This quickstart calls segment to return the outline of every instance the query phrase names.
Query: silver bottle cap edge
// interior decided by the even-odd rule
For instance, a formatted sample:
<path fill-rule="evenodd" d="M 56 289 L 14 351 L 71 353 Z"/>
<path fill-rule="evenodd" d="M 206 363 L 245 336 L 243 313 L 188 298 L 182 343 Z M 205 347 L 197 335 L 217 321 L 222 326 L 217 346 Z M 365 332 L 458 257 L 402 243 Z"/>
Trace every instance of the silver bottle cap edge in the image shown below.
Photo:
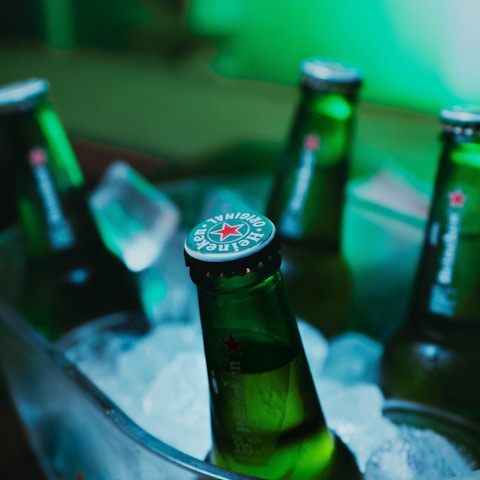
<path fill-rule="evenodd" d="M 49 91 L 49 85 L 47 81 L 42 79 L 33 78 L 27 80 L 13 83 L 2 86 L 0 86 L 0 108 L 9 106 L 27 101 L 44 94 Z"/>
<path fill-rule="evenodd" d="M 360 70 L 357 66 L 341 60 L 325 57 L 312 57 L 301 62 L 300 67 L 303 75 L 314 79 L 334 82 L 339 83 L 344 83 L 357 82 L 361 81 L 362 76 Z"/>
<path fill-rule="evenodd" d="M 463 105 L 457 105 L 450 107 L 442 109 L 440 113 L 440 117 L 441 121 L 452 123 L 480 123 L 480 105 L 474 104 L 465 104 Z"/>

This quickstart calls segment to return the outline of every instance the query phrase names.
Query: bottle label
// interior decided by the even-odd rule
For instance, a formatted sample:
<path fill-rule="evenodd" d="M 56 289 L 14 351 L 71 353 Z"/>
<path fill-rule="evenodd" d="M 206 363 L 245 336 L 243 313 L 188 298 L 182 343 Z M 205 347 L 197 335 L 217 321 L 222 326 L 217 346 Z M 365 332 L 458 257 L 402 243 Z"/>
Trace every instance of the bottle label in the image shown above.
<path fill-rule="evenodd" d="M 29 153 L 29 161 L 38 189 L 45 212 L 50 241 L 55 248 L 65 248 L 72 244 L 73 238 L 71 228 L 65 218 L 58 195 L 51 177 L 51 174 L 47 166 L 47 155 L 44 149 L 38 147 L 33 149 Z"/>
<path fill-rule="evenodd" d="M 260 250 L 272 240 L 275 234 L 275 227 L 267 218 L 259 214 L 246 212 L 234 212 L 217 215 L 206 220 L 193 229 L 187 239 L 184 250 L 192 257 L 207 262 L 217 262 L 228 261 L 246 257 Z"/>
<path fill-rule="evenodd" d="M 208 345 L 216 349 L 206 348 L 209 371 L 212 415 L 216 419 L 212 424 L 214 444 L 214 456 L 217 463 L 227 468 L 244 472 L 247 465 L 250 473 L 261 478 L 304 478 L 306 464 L 317 472 L 328 462 L 334 446 L 326 426 L 311 379 L 304 351 L 296 352 L 276 339 L 261 339 L 254 331 L 247 335 L 243 332 L 228 333 L 225 329 L 223 335 L 214 335 L 217 341 Z"/>
<path fill-rule="evenodd" d="M 321 140 L 319 136 L 315 134 L 309 134 L 304 137 L 303 149 L 301 153 L 300 160 L 295 186 L 287 208 L 290 211 L 297 213 L 303 206 L 305 202 L 305 198 L 312 180 L 312 173 L 315 167 L 316 157 L 316 152 L 320 147 Z"/>
<path fill-rule="evenodd" d="M 459 188 L 448 193 L 448 207 L 446 211 L 445 228 L 443 234 L 440 221 L 431 223 L 429 235 L 429 244 L 440 249 L 440 257 L 434 282 L 431 289 L 431 293 L 429 303 L 429 310 L 433 313 L 449 316 L 454 315 L 458 300 L 457 295 L 457 289 L 454 283 L 454 275 L 459 245 L 460 231 L 462 219 L 462 213 L 467 197 Z"/>
<path fill-rule="evenodd" d="M 335 125 L 335 133 L 326 125 L 321 130 L 325 130 L 326 135 L 321 135 L 315 131 L 306 129 L 299 135 L 292 138 L 283 159 L 282 174 L 277 177 L 275 188 L 270 198 L 269 213 L 277 224 L 281 237 L 315 243 L 331 242 L 337 243 L 341 224 L 348 157 L 347 148 L 346 128 Z"/>
<path fill-rule="evenodd" d="M 313 172 L 315 168 L 316 160 L 316 152 L 320 149 L 321 139 L 317 134 L 311 133 L 304 136 L 303 145 L 300 155 L 300 160 L 292 193 L 284 212 L 280 219 L 280 230 L 287 236 L 292 232 L 296 232 L 302 229 L 299 222 L 301 222 L 300 213 L 304 207 L 305 203 L 313 178 Z"/>

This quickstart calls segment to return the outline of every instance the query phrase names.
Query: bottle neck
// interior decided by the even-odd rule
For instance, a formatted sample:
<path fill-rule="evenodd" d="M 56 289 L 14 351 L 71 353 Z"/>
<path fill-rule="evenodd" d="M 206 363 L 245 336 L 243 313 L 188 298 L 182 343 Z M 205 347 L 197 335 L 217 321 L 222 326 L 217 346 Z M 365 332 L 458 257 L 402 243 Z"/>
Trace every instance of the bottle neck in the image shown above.
<path fill-rule="evenodd" d="M 471 325 L 480 325 L 480 298 L 478 294 L 480 283 L 480 192 L 480 138 L 473 136 L 466 137 L 452 134 L 445 134 L 430 212 L 410 307 L 410 322 L 424 324 L 428 327 Z"/>
<path fill-rule="evenodd" d="M 318 92 L 303 86 L 299 103 L 284 153 L 279 166 L 267 209 L 267 214 L 275 224 L 282 240 L 323 245 L 338 248 L 340 235 L 345 187 L 347 179 L 356 109 L 355 99 L 336 92 Z"/>
<path fill-rule="evenodd" d="M 2 153 L 14 185 L 14 192 L 21 226 L 23 230 L 29 257 L 38 260 L 52 254 L 59 254 L 92 242 L 97 243 L 100 239 L 94 220 L 90 212 L 84 190 L 84 178 L 67 136 L 56 113 L 46 99 L 32 109 L 0 117 L 2 141 Z"/>
<path fill-rule="evenodd" d="M 277 268 L 275 272 L 265 275 L 260 271 L 223 279 L 217 278 L 208 284 L 197 285 L 207 368 L 210 388 L 210 404 L 212 424 L 212 461 L 220 466 L 261 478 L 312 478 L 324 469 L 328 472 L 335 461 L 336 448 L 335 439 L 328 429 L 319 401 L 281 273 Z"/>
<path fill-rule="evenodd" d="M 231 335 L 233 339 L 231 348 L 235 348 L 234 343 L 237 340 L 242 342 L 241 350 L 253 348 L 260 342 L 266 345 L 281 345 L 286 353 L 280 359 L 266 355 L 261 368 L 266 371 L 275 369 L 282 366 L 274 363 L 279 361 L 287 363 L 297 356 L 303 349 L 294 315 L 281 273 L 278 269 L 265 277 L 262 272 L 253 272 L 229 278 L 217 278 L 201 285 L 197 282 L 200 315 L 206 341 L 213 343 L 206 347 L 206 354 L 214 364 L 220 365 L 226 360 L 225 353 L 231 353 L 223 348 L 219 340 L 228 342 Z M 258 352 L 251 352 L 252 361 L 258 361 Z M 242 359 L 248 362 L 247 351 L 242 351 Z M 248 338 L 251 333 L 252 338 Z"/>

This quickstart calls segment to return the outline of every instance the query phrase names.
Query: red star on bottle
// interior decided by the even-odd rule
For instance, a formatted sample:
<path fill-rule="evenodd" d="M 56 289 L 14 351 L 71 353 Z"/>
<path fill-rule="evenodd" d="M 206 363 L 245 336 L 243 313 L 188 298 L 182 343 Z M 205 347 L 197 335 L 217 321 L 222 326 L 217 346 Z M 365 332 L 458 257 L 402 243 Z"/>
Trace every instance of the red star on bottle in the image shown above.
<path fill-rule="evenodd" d="M 462 193 L 463 192 L 459 189 L 456 190 L 448 193 L 449 199 L 449 203 L 451 207 L 463 207 L 467 197 Z"/>
<path fill-rule="evenodd" d="M 310 134 L 305 137 L 304 142 L 304 146 L 306 150 L 310 151 L 314 151 L 318 149 L 320 145 L 320 139 L 317 135 L 313 134 Z"/>
<path fill-rule="evenodd" d="M 243 342 L 239 341 L 236 341 L 233 337 L 231 333 L 228 339 L 229 340 L 222 340 L 222 342 L 226 347 L 226 353 L 230 353 L 233 352 L 239 354 L 241 354 L 240 349 L 240 344 L 244 343 Z"/>
<path fill-rule="evenodd" d="M 242 234 L 238 231 L 242 226 L 242 224 L 234 225 L 233 226 L 228 224 L 224 222 L 222 228 L 212 233 L 218 234 L 221 236 L 220 240 L 223 241 L 230 236 L 241 236 Z"/>
<path fill-rule="evenodd" d="M 34 166 L 42 165 L 46 163 L 46 156 L 44 150 L 40 148 L 35 148 L 37 149 L 31 150 L 29 156 L 30 163 L 33 167 Z"/>

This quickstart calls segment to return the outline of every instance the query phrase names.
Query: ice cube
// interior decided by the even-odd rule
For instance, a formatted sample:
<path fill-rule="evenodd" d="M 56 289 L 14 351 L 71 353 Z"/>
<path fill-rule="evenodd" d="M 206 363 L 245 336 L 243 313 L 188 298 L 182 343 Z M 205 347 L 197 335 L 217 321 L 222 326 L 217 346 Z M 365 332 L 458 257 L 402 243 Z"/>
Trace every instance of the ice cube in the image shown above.
<path fill-rule="evenodd" d="M 150 266 L 161 253 L 173 234 L 177 231 L 180 219 L 180 209 L 160 189 L 156 187 L 126 163 L 122 161 L 116 161 L 110 165 L 89 197 L 91 208 L 96 218 L 105 241 L 112 250 L 119 255 L 130 269 L 135 272 L 141 271 Z"/>
<path fill-rule="evenodd" d="M 166 246 L 162 255 L 150 266 L 137 274 L 145 310 L 148 316 L 154 325 L 161 323 L 168 324 L 179 323 L 177 324 L 199 323 L 198 305 L 196 288 L 190 278 L 188 269 L 185 267 L 183 251 L 186 234 L 185 230 L 179 230 L 172 237 Z"/>
<path fill-rule="evenodd" d="M 210 449 L 211 444 L 208 385 L 205 361 L 203 352 L 197 350 L 192 352 L 183 352 L 177 355 L 166 365 L 161 369 L 143 397 L 142 402 L 142 407 L 139 411 L 136 419 L 139 424 L 163 441 L 184 452 L 200 459 L 204 459 Z"/>
<path fill-rule="evenodd" d="M 150 331 L 148 335 L 139 338 L 133 344 L 129 337 L 111 332 L 105 332 L 90 336 L 90 341 L 72 346 L 66 353 L 69 358 L 121 408 L 137 423 L 150 412 L 142 412 L 140 408 L 150 388 L 158 383 L 160 375 L 166 376 L 165 369 L 171 365 L 178 367 L 175 362 L 178 357 L 186 354 L 195 355 L 195 361 L 191 364 L 197 369 L 201 369 L 204 355 L 200 324 L 166 324 Z M 200 383 L 197 394 L 201 399 L 202 389 L 206 389 L 202 376 L 197 373 L 195 378 Z M 159 397 L 155 408 L 174 408 L 175 406 L 163 401 L 163 397 Z M 168 383 L 164 383 L 164 389 L 176 389 L 175 377 L 170 377 Z M 153 425 L 150 417 L 149 423 L 142 425 L 148 432 Z M 192 371 L 192 366 L 183 373 L 188 376 Z M 183 431 L 186 437 L 192 433 Z M 168 425 L 164 425 L 165 431 L 168 431 Z M 205 406 L 208 413 L 208 401 Z"/>
<path fill-rule="evenodd" d="M 217 215 L 229 213 L 237 211 L 243 211 L 255 213 L 256 209 L 248 202 L 240 192 L 230 188 L 218 186 L 211 188 L 204 200 L 198 222 Z"/>
<path fill-rule="evenodd" d="M 456 448 L 442 436 L 430 430 L 422 430 L 407 426 L 400 426 L 396 437 L 387 441 L 372 453 L 367 462 L 364 476 L 365 480 L 440 480 L 467 474 L 473 470 L 467 460 L 463 458 Z"/>
<path fill-rule="evenodd" d="M 324 362 L 322 374 L 337 381 L 350 385 L 361 382 L 376 383 L 377 377 L 378 363 L 383 350 L 382 345 L 368 336 L 358 332 L 346 332 L 331 340 L 329 348 L 329 354 Z"/>
<path fill-rule="evenodd" d="M 311 371 L 314 376 L 322 371 L 323 366 L 329 350 L 329 346 L 328 342 L 322 333 L 315 327 L 305 321 L 298 319 L 297 323 L 304 348 Z"/>
<path fill-rule="evenodd" d="M 459 476 L 451 477 L 447 480 L 480 480 L 480 470 L 477 470 L 469 474 Z"/>
<path fill-rule="evenodd" d="M 200 324 L 164 324 L 132 344 L 121 335 L 109 334 L 92 338 L 89 348 L 84 343 L 66 353 L 111 398 L 117 403 L 120 408 L 142 428 L 159 439 L 182 451 L 203 460 L 210 447 L 210 427 L 208 385 Z"/>
<path fill-rule="evenodd" d="M 382 410 L 384 398 L 378 386 L 367 383 L 359 383 L 355 385 L 347 386 L 335 382 L 331 386 L 332 380 L 324 379 L 317 387 L 328 426 L 338 434 L 343 441 L 353 452 L 361 471 L 365 470 L 366 463 L 372 452 L 387 440 L 394 437 L 397 431 L 397 427 L 382 415 Z"/>

